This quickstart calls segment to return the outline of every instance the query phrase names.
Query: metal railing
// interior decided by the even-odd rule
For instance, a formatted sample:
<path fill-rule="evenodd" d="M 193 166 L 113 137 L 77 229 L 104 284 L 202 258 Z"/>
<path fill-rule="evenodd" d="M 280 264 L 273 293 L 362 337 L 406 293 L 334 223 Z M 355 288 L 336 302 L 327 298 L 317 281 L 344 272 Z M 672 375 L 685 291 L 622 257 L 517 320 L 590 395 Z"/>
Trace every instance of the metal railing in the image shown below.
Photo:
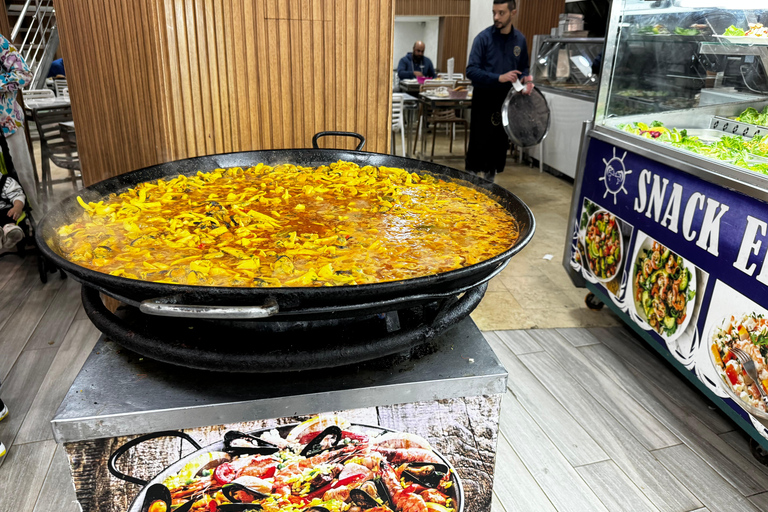
<path fill-rule="evenodd" d="M 53 0 L 26 0 L 21 9 L 17 20 L 11 33 L 12 41 L 33 73 L 33 78 L 27 88 L 39 88 L 43 86 L 48 70 L 58 47 L 59 41 L 57 30 L 55 12 L 53 5 Z M 24 23 L 27 18 L 32 11 L 30 22 L 22 38 L 19 37 Z"/>

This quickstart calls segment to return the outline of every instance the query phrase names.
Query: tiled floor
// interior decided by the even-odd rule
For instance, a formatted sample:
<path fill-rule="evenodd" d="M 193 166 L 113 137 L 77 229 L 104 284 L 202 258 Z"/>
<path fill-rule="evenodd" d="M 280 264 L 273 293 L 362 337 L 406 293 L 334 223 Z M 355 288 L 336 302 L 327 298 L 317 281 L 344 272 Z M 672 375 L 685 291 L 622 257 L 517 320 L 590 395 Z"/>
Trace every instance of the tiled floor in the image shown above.
<path fill-rule="evenodd" d="M 473 316 L 510 374 L 502 411 L 494 493 L 494 512 L 533 511 L 673 511 L 768 510 L 768 468 L 757 464 L 748 451 L 747 438 L 728 419 L 708 406 L 708 400 L 641 342 L 636 340 L 607 309 L 597 313 L 586 308 L 583 302 L 585 292 L 572 286 L 561 264 L 571 184 L 524 166 L 510 166 L 496 181 L 521 197 L 532 209 L 539 225 L 534 239 L 491 284 L 489 292 Z M 48 423 L 98 335 L 78 304 L 78 286 L 71 279 L 63 281 L 53 276 L 45 286 L 38 279 L 33 257 L 23 261 L 11 255 L 0 259 L 0 377 L 5 383 L 1 392 L 12 414 L 0 424 L 0 437 L 10 448 L 7 460 L 0 470 L 0 512 L 77 511 L 64 454 L 54 443 Z M 448 153 L 444 138 L 437 147 L 437 154 Z M 59 196 L 70 192 L 66 185 L 58 185 Z M 461 167 L 462 160 L 449 160 L 446 165 Z"/>

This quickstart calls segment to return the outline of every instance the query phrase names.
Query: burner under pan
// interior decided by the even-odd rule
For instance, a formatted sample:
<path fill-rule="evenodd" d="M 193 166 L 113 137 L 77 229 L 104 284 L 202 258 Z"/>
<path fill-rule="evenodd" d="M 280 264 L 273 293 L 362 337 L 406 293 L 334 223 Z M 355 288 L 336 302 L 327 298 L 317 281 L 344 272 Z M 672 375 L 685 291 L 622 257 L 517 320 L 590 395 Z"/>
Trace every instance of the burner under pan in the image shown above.
<path fill-rule="evenodd" d="M 439 334 L 468 316 L 480 302 L 487 288 L 487 283 L 483 283 L 456 297 L 427 304 L 376 315 L 356 316 L 307 321 L 219 321 L 161 317 L 144 314 L 132 306 L 122 306 L 115 315 L 105 307 L 97 290 L 86 285 L 82 286 L 82 300 L 86 313 L 94 324 L 113 341 L 143 356 L 175 365 L 204 370 L 249 373 L 263 373 L 310 370 L 343 366 L 387 358 L 392 362 L 428 350 L 429 343 Z"/>

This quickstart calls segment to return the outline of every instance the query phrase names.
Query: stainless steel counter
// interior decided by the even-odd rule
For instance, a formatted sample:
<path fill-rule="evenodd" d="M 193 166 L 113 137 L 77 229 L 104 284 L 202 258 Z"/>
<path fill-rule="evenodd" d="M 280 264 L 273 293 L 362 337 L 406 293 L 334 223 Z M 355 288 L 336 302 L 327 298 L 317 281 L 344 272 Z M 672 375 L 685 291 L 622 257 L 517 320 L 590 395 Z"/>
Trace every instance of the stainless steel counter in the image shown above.
<path fill-rule="evenodd" d="M 504 393 L 508 374 L 472 320 L 467 318 L 441 336 L 439 349 L 434 353 L 390 367 L 380 368 L 370 365 L 355 369 L 346 368 L 284 374 L 249 375 L 199 372 L 168 365 L 140 357 L 103 338 L 95 346 L 52 421 L 55 438 L 59 443 L 245 421 L 412 402 Z"/>
<path fill-rule="evenodd" d="M 572 178 L 576 177 L 577 169 L 577 156 L 581 142 L 581 129 L 584 122 L 593 119 L 595 99 L 583 94 L 553 87 L 538 86 L 549 104 L 551 118 L 549 132 L 540 145 L 528 148 L 529 155 L 540 160 L 540 165 L 542 169 L 544 164 Z"/>

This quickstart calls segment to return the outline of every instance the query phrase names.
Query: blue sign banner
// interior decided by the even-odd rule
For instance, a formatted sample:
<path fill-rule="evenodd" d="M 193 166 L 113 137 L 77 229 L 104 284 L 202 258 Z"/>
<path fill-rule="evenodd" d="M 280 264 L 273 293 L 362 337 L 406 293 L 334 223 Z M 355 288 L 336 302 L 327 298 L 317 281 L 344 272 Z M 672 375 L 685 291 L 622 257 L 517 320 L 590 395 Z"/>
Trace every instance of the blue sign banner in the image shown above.
<path fill-rule="evenodd" d="M 768 415 L 761 391 L 768 391 L 768 214 L 768 204 L 599 140 L 590 139 L 580 197 L 580 210 L 572 230 L 571 267 L 582 274 L 591 286 L 611 301 L 614 309 L 670 355 L 682 371 L 688 372 L 743 420 L 752 425 L 763 438 L 768 439 Z M 737 360 L 737 348 L 746 352 L 756 363 L 757 375 L 751 377 Z"/>

